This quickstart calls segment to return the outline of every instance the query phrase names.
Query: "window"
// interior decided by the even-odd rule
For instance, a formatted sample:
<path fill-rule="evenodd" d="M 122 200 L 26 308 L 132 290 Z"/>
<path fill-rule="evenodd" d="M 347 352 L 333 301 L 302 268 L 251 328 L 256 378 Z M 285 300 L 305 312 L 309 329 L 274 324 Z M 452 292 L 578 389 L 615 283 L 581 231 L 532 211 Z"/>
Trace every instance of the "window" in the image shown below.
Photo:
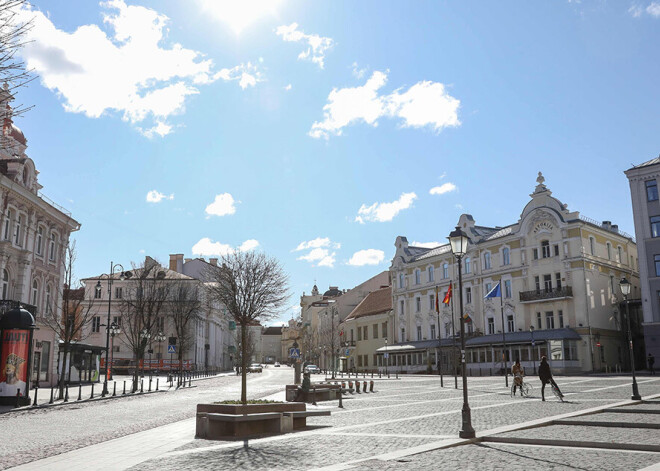
<path fill-rule="evenodd" d="M 43 227 L 39 227 L 37 231 L 36 240 L 36 251 L 37 255 L 42 255 L 43 237 Z"/>
<path fill-rule="evenodd" d="M 607 256 L 608 260 L 611 260 L 612 258 L 611 249 L 612 247 L 610 243 L 608 241 L 606 245 L 607 249 Z"/>
<path fill-rule="evenodd" d="M 46 287 L 46 295 L 45 306 L 46 312 L 49 312 L 51 309 L 51 287 L 52 286 L 48 285 Z"/>
<path fill-rule="evenodd" d="M 387 338 L 387 322 L 383 322 L 385 323 L 382 323 L 382 336 L 383 338 Z"/>
<path fill-rule="evenodd" d="M 494 334 L 495 332 L 495 324 L 494 319 L 493 317 L 489 317 L 488 320 L 488 334 Z"/>
<path fill-rule="evenodd" d="M 364 326 L 363 329 L 363 340 L 368 340 L 368 326 Z"/>
<path fill-rule="evenodd" d="M 120 351 L 120 345 L 113 345 L 112 349 L 114 353 L 119 353 Z"/>
<path fill-rule="evenodd" d="M 433 266 L 429 266 L 428 269 L 427 274 L 428 272 L 428 280 L 429 282 L 433 282 L 434 280 L 434 268 Z"/>
<path fill-rule="evenodd" d="M 533 250 L 533 259 L 536 260 L 539 258 L 538 255 L 538 250 L 539 249 L 535 248 Z"/>
<path fill-rule="evenodd" d="M 22 216 L 23 215 L 19 215 L 16 221 L 14 233 L 14 242 L 15 244 L 20 246 L 21 244 L 21 228 L 23 219 Z"/>
<path fill-rule="evenodd" d="M 537 293 L 540 293 L 540 278 L 537 276 L 534 277 L 535 283 L 535 288 Z"/>
<path fill-rule="evenodd" d="M 657 183 L 655 179 L 654 180 L 650 180 L 645 182 L 646 186 L 647 196 L 647 201 L 657 201 L 658 199 L 658 192 Z"/>
<path fill-rule="evenodd" d="M 502 265 L 509 265 L 510 263 L 510 249 L 507 247 L 506 247 L 502 249 Z"/>
<path fill-rule="evenodd" d="M 615 295 L 615 286 L 614 275 L 610 275 L 610 295 L 613 296 Z"/>
<path fill-rule="evenodd" d="M 655 255 L 654 258 L 655 268 L 655 272 L 656 276 L 660 276 L 660 255 Z"/>
<path fill-rule="evenodd" d="M 378 324 L 373 324 L 372 329 L 372 337 L 373 339 L 377 339 L 378 337 Z"/>
<path fill-rule="evenodd" d="M 471 273 L 470 258 L 471 257 L 466 257 L 464 263 L 464 270 L 466 274 L 467 274 Z"/>
<path fill-rule="evenodd" d="M 96 333 L 100 332 L 100 328 L 101 320 L 100 316 L 94 316 L 92 319 L 92 332 L 95 333 Z"/>
<path fill-rule="evenodd" d="M 400 315 L 403 315 L 404 313 L 404 300 L 401 300 L 400 303 Z"/>
<path fill-rule="evenodd" d="M 445 337 L 447 338 L 451 336 L 451 324 L 448 322 L 447 321 L 444 325 L 445 331 Z"/>
<path fill-rule="evenodd" d="M 590 244 L 590 253 L 593 257 L 594 256 L 596 255 L 595 246 L 595 239 L 592 237 L 589 238 Z"/>
<path fill-rule="evenodd" d="M 542 322 L 541 313 L 539 312 L 537 312 L 537 327 L 538 329 L 542 329 Z"/>
<path fill-rule="evenodd" d="M 490 269 L 491 267 L 491 256 L 490 252 L 485 252 L 484 255 L 484 269 Z"/>
<path fill-rule="evenodd" d="M 448 265 L 449 264 L 445 263 L 443 265 L 443 279 L 445 279 L 449 277 L 448 272 Z"/>
<path fill-rule="evenodd" d="M 504 283 L 504 290 L 505 298 L 511 298 L 512 296 L 511 280 L 505 280 Z"/>
<path fill-rule="evenodd" d="M 2 288 L 2 296 L 3 300 L 8 298 L 8 294 L 9 276 L 7 269 L 3 269 Z"/>
<path fill-rule="evenodd" d="M 357 340 L 360 341 L 362 340 L 362 329 L 363 328 L 359 327 L 357 329 Z"/>
<path fill-rule="evenodd" d="M 623 257 L 622 248 L 621 246 L 617 246 L 617 262 L 622 263 L 623 261 Z"/>
<path fill-rule="evenodd" d="M 560 245 L 556 244 L 554 246 L 554 256 L 559 256 L 559 246 Z"/>
<path fill-rule="evenodd" d="M 421 299 L 420 297 L 416 297 L 416 312 L 420 312 L 421 310 Z"/>
<path fill-rule="evenodd" d="M 556 273 L 555 276 L 555 285 L 558 290 L 559 290 L 562 288 L 561 277 L 561 273 Z"/>
<path fill-rule="evenodd" d="M 545 313 L 546 321 L 546 329 L 554 329 L 554 316 L 552 311 Z"/>
<path fill-rule="evenodd" d="M 116 326 L 121 327 L 121 317 L 119 316 L 114 316 L 112 321 Z"/>
<path fill-rule="evenodd" d="M 121 287 L 116 287 L 115 290 L 115 298 L 118 299 L 122 299 L 123 295 L 123 288 Z"/>
<path fill-rule="evenodd" d="M 467 287 L 465 292 L 466 298 L 466 303 L 469 304 L 473 301 L 472 300 L 471 287 Z"/>
<path fill-rule="evenodd" d="M 95 286 L 94 298 L 97 299 L 101 299 L 102 295 L 102 288 L 99 286 Z"/>
<path fill-rule="evenodd" d="M 5 240 L 9 240 L 10 236 L 10 232 L 11 218 L 12 214 L 11 210 L 7 209 L 4 229 L 4 238 Z"/>
<path fill-rule="evenodd" d="M 417 326 L 417 340 L 420 341 L 422 340 L 422 328 L 421 326 Z"/>
<path fill-rule="evenodd" d="M 542 241 L 541 244 L 542 254 L 542 258 L 548 258 L 551 256 L 550 249 L 549 241 Z"/>
<path fill-rule="evenodd" d="M 38 288 L 38 284 L 36 280 L 34 280 L 32 286 L 32 305 L 36 306 L 38 304 L 37 302 Z"/>
<path fill-rule="evenodd" d="M 402 273 L 400 274 L 399 275 L 399 288 L 405 288 L 404 278 L 404 274 Z"/>
<path fill-rule="evenodd" d="M 358 355 L 358 367 L 362 367 L 362 355 Z"/>
<path fill-rule="evenodd" d="M 564 326 L 563 310 L 558 310 L 558 318 L 559 328 L 563 328 Z"/>
<path fill-rule="evenodd" d="M 436 295 L 432 294 L 430 295 L 429 296 L 429 309 L 431 310 L 435 310 L 435 296 Z"/>
<path fill-rule="evenodd" d="M 418 268 L 416 271 L 415 269 L 415 284 L 420 284 L 421 282 L 421 272 Z"/>
<path fill-rule="evenodd" d="M 436 328 L 435 324 L 431 324 L 433 325 L 430 325 L 430 338 L 432 339 L 436 339 Z"/>
<path fill-rule="evenodd" d="M 514 319 L 513 315 L 508 315 L 507 318 L 507 328 L 508 332 L 514 332 L 515 330 Z"/>
<path fill-rule="evenodd" d="M 491 291 L 492 287 L 492 283 L 486 283 L 485 286 L 485 293 L 487 294 Z"/>
<path fill-rule="evenodd" d="M 404 342 L 405 340 L 405 328 L 401 328 L 401 335 L 400 342 Z"/>
<path fill-rule="evenodd" d="M 550 274 L 546 274 L 545 276 L 544 274 L 544 288 L 545 292 L 551 292 L 552 290 L 552 278 Z"/>
<path fill-rule="evenodd" d="M 55 254 L 56 236 L 55 234 L 51 234 L 49 242 L 49 260 L 51 261 L 55 261 Z"/>
<path fill-rule="evenodd" d="M 355 330 L 351 329 L 350 334 L 351 342 L 354 342 L 354 331 Z"/>

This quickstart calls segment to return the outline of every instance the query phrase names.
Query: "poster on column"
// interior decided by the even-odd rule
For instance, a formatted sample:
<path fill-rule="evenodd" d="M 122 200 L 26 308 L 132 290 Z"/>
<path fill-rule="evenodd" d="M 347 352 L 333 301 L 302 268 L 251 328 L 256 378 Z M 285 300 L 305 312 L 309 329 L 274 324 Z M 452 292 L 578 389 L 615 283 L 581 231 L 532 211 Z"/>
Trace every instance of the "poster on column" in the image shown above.
<path fill-rule="evenodd" d="M 2 333 L 2 350 L 0 356 L 0 396 L 16 396 L 20 388 L 20 395 L 26 395 L 26 385 L 28 370 L 28 359 L 30 330 L 4 330 Z"/>

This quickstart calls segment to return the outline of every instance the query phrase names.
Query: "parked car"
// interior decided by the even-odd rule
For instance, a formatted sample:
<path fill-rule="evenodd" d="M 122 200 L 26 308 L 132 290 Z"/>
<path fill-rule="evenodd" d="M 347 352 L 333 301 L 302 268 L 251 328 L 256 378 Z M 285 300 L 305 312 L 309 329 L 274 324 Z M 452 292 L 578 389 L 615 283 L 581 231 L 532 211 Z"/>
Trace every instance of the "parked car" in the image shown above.
<path fill-rule="evenodd" d="M 248 372 L 251 373 L 262 373 L 262 366 L 261 364 L 253 363 L 248 368 Z"/>
<path fill-rule="evenodd" d="M 305 367 L 304 371 L 311 374 L 320 374 L 321 372 L 320 368 L 316 365 L 310 364 Z"/>
<path fill-rule="evenodd" d="M 281 366 L 279 362 L 275 362 L 274 365 L 274 367 L 279 367 Z"/>

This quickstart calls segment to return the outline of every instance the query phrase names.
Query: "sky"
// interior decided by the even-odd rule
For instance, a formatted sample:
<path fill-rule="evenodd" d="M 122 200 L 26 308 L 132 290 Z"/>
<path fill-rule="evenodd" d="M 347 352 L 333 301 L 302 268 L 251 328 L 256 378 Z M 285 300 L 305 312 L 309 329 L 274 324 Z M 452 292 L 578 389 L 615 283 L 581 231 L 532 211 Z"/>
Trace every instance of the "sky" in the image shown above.
<path fill-rule="evenodd" d="M 20 54 L 38 78 L 18 93 L 16 103 L 35 107 L 16 121 L 28 140 L 28 154 L 36 163 L 44 194 L 70 211 L 82 227 L 74 236 L 77 249 L 76 273 L 80 279 L 108 272 L 111 260 L 127 268 L 150 255 L 167 266 L 170 254 L 183 253 L 187 257 L 214 257 L 236 250 L 260 250 L 280 261 L 290 278 L 290 301 L 279 320 L 286 320 L 298 312 L 299 296 L 317 284 L 322 293 L 331 285 L 348 289 L 389 268 L 399 234 L 418 246 L 443 244 L 462 213 L 471 213 L 478 225 L 501 226 L 516 223 L 541 170 L 552 193 L 572 210 L 599 221 L 609 220 L 634 234 L 629 189 L 623 170 L 659 155 L 660 1 L 564 1 L 544 2 L 273 0 L 214 1 L 210 0 L 108 0 L 36 0 L 18 17 L 34 21 L 29 40 Z"/>

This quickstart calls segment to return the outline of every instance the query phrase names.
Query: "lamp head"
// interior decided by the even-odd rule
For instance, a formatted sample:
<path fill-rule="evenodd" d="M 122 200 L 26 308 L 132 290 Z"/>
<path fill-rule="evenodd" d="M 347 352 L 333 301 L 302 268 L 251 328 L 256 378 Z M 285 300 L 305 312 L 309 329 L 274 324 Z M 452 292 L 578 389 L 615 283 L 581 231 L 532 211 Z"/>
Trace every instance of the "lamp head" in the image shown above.
<path fill-rule="evenodd" d="M 631 285 L 629 281 L 624 277 L 623 277 L 620 282 L 620 286 L 621 292 L 625 298 L 626 297 L 630 294 L 631 289 Z"/>
<path fill-rule="evenodd" d="M 456 226 L 456 229 L 450 233 L 449 237 L 448 237 L 453 255 L 457 257 L 462 257 L 467 253 L 468 237 L 466 233 L 459 227 L 461 226 Z"/>

